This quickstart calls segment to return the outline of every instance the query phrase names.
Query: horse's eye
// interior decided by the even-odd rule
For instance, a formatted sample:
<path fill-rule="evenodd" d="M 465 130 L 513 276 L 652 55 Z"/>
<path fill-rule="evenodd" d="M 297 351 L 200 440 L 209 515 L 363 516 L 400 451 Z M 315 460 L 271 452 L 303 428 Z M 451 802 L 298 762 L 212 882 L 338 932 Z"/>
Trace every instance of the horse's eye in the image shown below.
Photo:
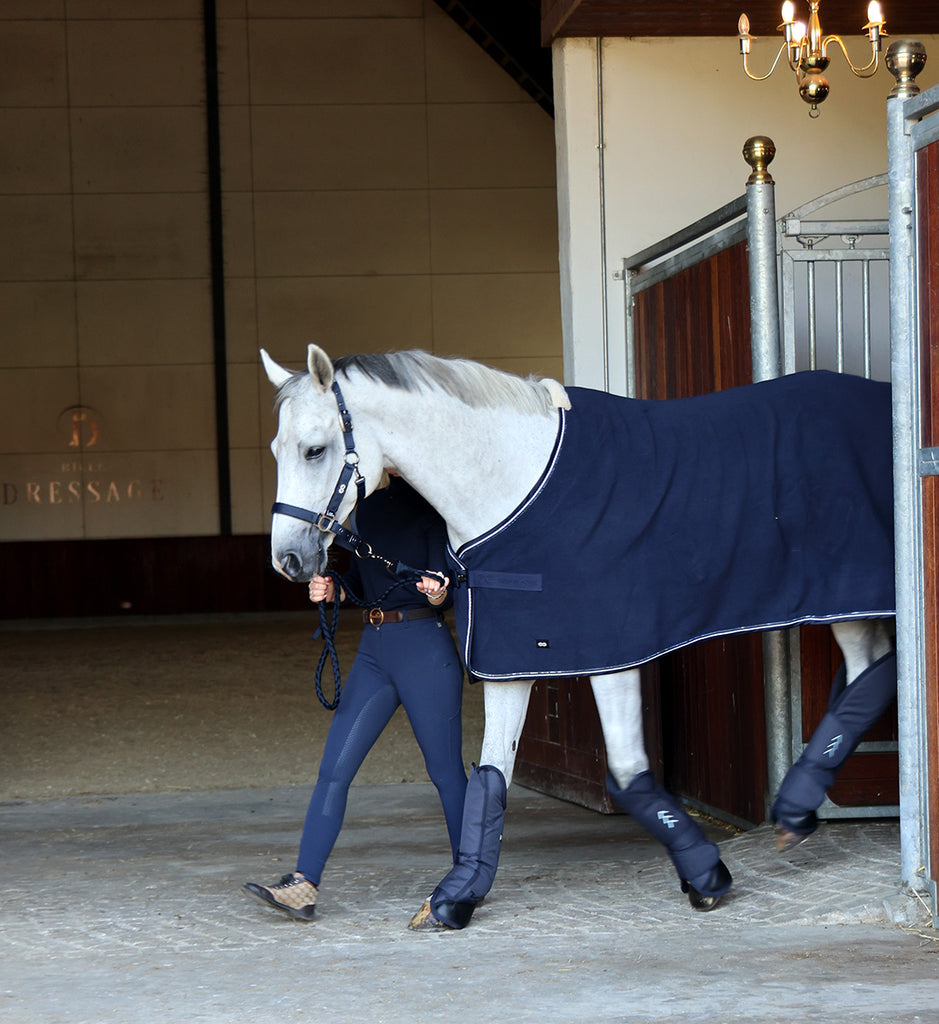
<path fill-rule="evenodd" d="M 308 461 L 315 461 L 321 458 L 325 451 L 325 447 L 321 446 L 314 446 L 307 449 L 305 453 L 305 459 Z"/>

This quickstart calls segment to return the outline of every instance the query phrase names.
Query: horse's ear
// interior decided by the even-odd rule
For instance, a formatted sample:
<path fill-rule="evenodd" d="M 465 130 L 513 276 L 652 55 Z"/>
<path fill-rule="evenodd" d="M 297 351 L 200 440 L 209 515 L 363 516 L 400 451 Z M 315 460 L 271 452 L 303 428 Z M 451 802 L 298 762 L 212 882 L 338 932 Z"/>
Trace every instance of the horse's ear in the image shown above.
<path fill-rule="evenodd" d="M 539 381 L 547 390 L 552 400 L 553 405 L 557 408 L 569 410 L 571 407 L 571 403 L 565 388 L 557 380 L 550 378 L 543 378 Z"/>
<path fill-rule="evenodd" d="M 308 346 L 308 368 L 312 382 L 319 385 L 322 391 L 326 391 L 332 386 L 334 379 L 334 369 L 331 361 L 325 352 L 315 344 L 311 343 Z"/>
<path fill-rule="evenodd" d="M 271 383 L 277 388 L 281 387 L 292 375 L 290 371 L 284 368 L 274 361 L 263 348 L 260 351 L 261 358 L 267 375 Z"/>

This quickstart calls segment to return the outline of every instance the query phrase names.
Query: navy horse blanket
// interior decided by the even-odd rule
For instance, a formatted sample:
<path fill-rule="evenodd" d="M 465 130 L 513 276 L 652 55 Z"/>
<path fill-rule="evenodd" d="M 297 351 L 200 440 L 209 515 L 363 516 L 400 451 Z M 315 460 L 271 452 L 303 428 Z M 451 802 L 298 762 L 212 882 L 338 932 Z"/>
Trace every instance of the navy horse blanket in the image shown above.
<path fill-rule="evenodd" d="M 465 664 L 473 676 L 491 680 L 600 674 L 631 667 L 705 638 L 809 623 L 895 615 L 891 400 L 890 385 L 819 370 L 688 399 L 643 402 L 580 388 L 568 388 L 572 409 L 560 412 L 557 445 L 539 481 L 514 513 L 485 534 L 448 553 L 455 581 L 454 611 Z"/>

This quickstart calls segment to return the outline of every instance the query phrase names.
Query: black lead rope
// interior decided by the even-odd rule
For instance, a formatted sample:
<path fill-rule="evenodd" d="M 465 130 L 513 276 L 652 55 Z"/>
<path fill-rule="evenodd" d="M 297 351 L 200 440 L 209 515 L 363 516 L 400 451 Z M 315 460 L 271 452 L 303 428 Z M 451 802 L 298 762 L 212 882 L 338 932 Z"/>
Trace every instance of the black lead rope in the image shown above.
<path fill-rule="evenodd" d="M 439 579 L 443 583 L 444 575 L 429 570 L 419 571 L 400 562 L 393 563 L 370 551 L 364 557 L 370 557 L 382 561 L 395 577 L 395 581 L 374 602 L 365 602 L 354 593 L 341 575 L 333 570 L 327 570 L 324 575 L 333 580 L 335 590 L 332 614 L 328 613 L 325 600 L 317 605 L 320 627 L 312 639 L 322 636 L 323 644 L 315 674 L 315 688 L 318 699 L 327 710 L 336 710 L 341 698 L 342 682 L 338 655 L 335 645 L 335 639 L 338 627 L 340 602 L 339 597 L 340 588 L 345 591 L 346 598 L 358 607 L 367 608 L 380 607 L 384 600 L 398 587 L 417 582 L 425 576 Z M 322 676 L 327 658 L 329 658 L 333 675 L 333 699 L 328 702 L 323 691 Z"/>

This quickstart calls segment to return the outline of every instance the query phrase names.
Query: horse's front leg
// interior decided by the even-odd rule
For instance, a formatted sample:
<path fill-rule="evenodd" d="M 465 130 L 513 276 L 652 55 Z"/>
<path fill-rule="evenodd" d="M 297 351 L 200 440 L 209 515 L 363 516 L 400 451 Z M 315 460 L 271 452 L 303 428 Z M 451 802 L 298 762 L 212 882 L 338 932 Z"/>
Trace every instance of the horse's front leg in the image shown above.
<path fill-rule="evenodd" d="M 455 864 L 409 923 L 411 930 L 460 929 L 468 924 L 476 906 L 489 891 L 494 880 L 500 854 L 506 803 L 506 790 L 511 781 L 519 740 L 526 716 L 532 680 L 484 683 L 485 726 L 479 767 L 472 767 L 466 790 L 459 853 Z"/>
<path fill-rule="evenodd" d="M 695 910 L 712 910 L 732 884 L 731 875 L 721 860 L 718 847 L 707 839 L 699 825 L 692 819 L 683 806 L 659 785 L 650 770 L 644 744 L 640 672 L 635 670 L 590 678 L 603 730 L 609 771 L 608 785 L 613 801 L 629 814 L 666 847 L 679 876 L 681 886 Z"/>

